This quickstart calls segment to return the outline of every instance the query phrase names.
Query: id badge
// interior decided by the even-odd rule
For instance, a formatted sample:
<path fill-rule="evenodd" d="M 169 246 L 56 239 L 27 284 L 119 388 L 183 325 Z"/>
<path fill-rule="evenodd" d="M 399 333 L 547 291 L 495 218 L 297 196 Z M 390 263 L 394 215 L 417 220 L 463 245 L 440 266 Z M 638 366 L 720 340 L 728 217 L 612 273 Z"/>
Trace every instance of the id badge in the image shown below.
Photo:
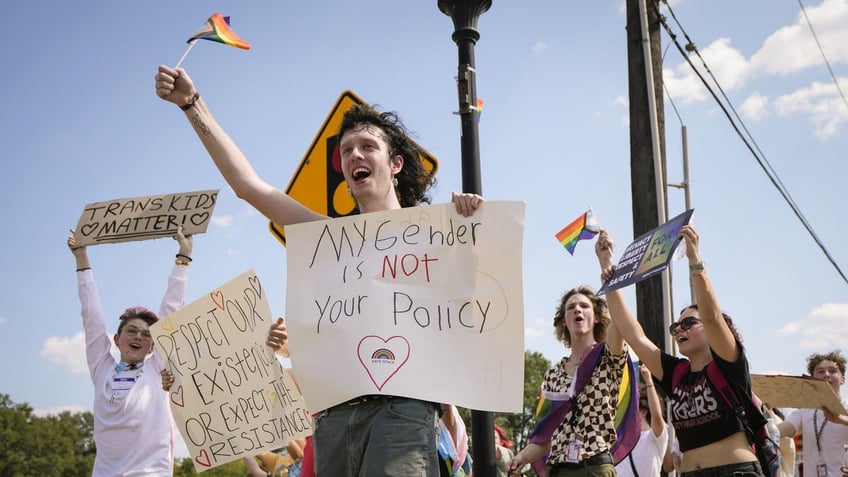
<path fill-rule="evenodd" d="M 136 380 L 134 377 L 114 377 L 112 385 L 112 390 L 118 392 L 125 392 L 129 391 L 132 387 Z"/>
<path fill-rule="evenodd" d="M 827 471 L 827 465 L 825 464 L 821 464 L 817 465 L 817 477 L 827 477 L 828 472 Z"/>
<path fill-rule="evenodd" d="M 574 441 L 569 441 L 567 445 L 566 461 L 570 463 L 576 463 L 580 461 L 579 459 L 581 446 L 580 442 Z"/>

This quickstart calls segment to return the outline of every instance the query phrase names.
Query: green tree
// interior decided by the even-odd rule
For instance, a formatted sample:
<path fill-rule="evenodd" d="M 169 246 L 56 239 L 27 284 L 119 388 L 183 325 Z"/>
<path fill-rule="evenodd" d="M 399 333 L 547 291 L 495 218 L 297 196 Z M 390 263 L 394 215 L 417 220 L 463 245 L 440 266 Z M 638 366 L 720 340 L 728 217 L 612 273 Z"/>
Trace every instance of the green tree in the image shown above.
<path fill-rule="evenodd" d="M 497 414 L 494 421 L 505 430 L 509 438 L 513 441 L 516 451 L 520 450 L 529 443 L 530 436 L 535 426 L 535 411 L 540 393 L 542 380 L 546 371 L 551 367 L 551 363 L 540 352 L 532 351 L 525 351 L 524 358 L 525 367 L 524 372 L 523 406 L 522 413 L 510 414 Z"/>
<path fill-rule="evenodd" d="M 241 458 L 223 465 L 206 470 L 199 474 L 195 471 L 193 462 L 191 458 L 177 459 L 174 471 L 174 477 L 185 477 L 199 475 L 203 477 L 243 477 L 249 474 Z"/>
<path fill-rule="evenodd" d="M 93 428 L 93 417 L 91 413 L 75 413 L 65 412 L 44 417 L 35 416 L 31 407 L 26 404 L 14 404 L 8 395 L 0 394 L 0 475 L 20 477 L 39 476 L 76 476 L 83 477 L 90 476 L 94 461 Z"/>

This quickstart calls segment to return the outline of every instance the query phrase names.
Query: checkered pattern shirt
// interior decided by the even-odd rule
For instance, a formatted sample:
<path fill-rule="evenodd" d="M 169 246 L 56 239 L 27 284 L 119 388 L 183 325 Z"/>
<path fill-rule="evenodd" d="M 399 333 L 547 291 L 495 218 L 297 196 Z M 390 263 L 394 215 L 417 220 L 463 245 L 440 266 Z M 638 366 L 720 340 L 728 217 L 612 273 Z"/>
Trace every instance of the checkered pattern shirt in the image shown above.
<path fill-rule="evenodd" d="M 615 425 L 614 421 L 618 394 L 624 368 L 627 362 L 627 346 L 618 356 L 613 356 L 607 346 L 592 375 L 577 398 L 577 408 L 581 410 L 576 426 L 572 428 L 570 422 L 573 411 L 567 415 L 563 421 L 555 430 L 547 463 L 551 465 L 565 463 L 569 442 L 575 441 L 580 443 L 580 461 L 611 449 L 616 439 Z M 542 384 L 543 391 L 566 392 L 574 378 L 564 370 L 569 357 L 564 357 L 558 364 L 547 371 Z"/>

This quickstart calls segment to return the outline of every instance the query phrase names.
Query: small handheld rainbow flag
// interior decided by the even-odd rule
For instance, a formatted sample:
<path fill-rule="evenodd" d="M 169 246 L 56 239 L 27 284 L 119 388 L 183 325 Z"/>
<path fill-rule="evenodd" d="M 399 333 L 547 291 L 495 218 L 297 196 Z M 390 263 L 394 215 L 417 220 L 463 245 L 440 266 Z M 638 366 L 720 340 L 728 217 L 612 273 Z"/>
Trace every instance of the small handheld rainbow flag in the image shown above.
<path fill-rule="evenodd" d="M 246 50 L 250 49 L 250 44 L 238 36 L 229 26 L 230 20 L 229 16 L 225 17 L 218 13 L 214 13 L 206 22 L 204 28 L 199 31 L 187 40 L 187 44 L 200 39 L 209 40 Z"/>
<path fill-rule="evenodd" d="M 577 242 L 581 240 L 590 239 L 600 232 L 600 226 L 591 208 L 560 231 L 555 234 L 556 239 L 566 248 L 571 255 L 573 255 Z"/>
<path fill-rule="evenodd" d="M 484 103 L 483 99 L 479 98 L 477 98 L 476 115 L 476 119 L 478 123 L 479 123 L 483 108 L 484 104 Z"/>

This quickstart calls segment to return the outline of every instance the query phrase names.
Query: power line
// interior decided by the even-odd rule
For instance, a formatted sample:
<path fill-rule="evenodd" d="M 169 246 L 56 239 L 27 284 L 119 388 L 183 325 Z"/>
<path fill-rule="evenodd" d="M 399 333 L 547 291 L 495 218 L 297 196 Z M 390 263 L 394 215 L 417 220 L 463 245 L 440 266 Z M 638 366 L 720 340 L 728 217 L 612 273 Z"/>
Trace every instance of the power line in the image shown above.
<path fill-rule="evenodd" d="M 826 56 L 824 51 L 820 43 L 817 35 L 810 21 L 805 8 L 801 0 L 798 0 L 799 5 L 817 46 L 833 81 L 846 107 L 848 107 L 848 100 L 844 94 Z"/>
<path fill-rule="evenodd" d="M 676 36 L 669 26 L 664 16 L 657 12 L 660 22 L 680 53 L 690 66 L 730 122 L 732 127 L 754 157 L 769 179 L 790 207 L 794 213 L 844 281 L 848 284 L 848 279 L 804 216 L 800 209 L 791 197 L 788 191 L 767 160 L 740 117 L 696 47 L 680 23 L 666 0 L 662 0 L 665 4 L 687 41 L 686 48 L 682 47 L 678 41 Z M 719 90 L 735 116 L 736 120 L 730 115 L 727 108 L 698 69 L 692 62 L 687 52 L 688 50 L 695 53 Z M 749 138 L 744 136 L 736 122 L 737 120 Z M 650 2 L 654 8 L 660 8 L 654 2 Z"/>

